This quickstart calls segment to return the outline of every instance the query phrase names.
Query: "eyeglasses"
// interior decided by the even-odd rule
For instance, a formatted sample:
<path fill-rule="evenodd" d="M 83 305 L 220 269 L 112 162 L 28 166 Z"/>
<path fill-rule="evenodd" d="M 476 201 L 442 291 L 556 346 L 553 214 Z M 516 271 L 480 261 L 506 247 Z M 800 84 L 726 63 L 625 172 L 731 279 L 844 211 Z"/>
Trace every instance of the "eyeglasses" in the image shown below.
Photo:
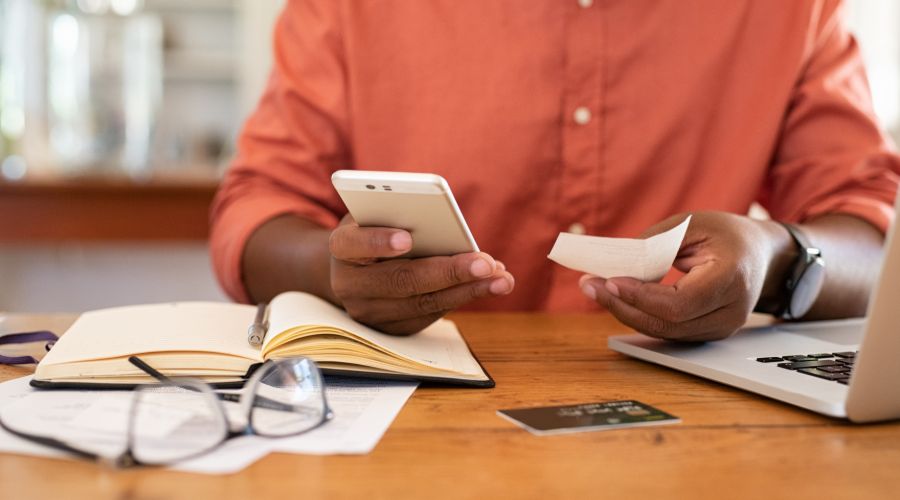
<path fill-rule="evenodd" d="M 56 411 L 52 392 L 31 393 L 41 397 L 21 411 L 5 411 L 0 417 L 0 427 L 25 439 L 119 467 L 139 465 L 168 465 L 207 453 L 233 438 L 249 434 L 267 437 L 284 437 L 298 435 L 317 428 L 334 417 L 327 403 L 323 376 L 312 360 L 301 357 L 266 362 L 255 371 L 240 393 L 218 393 L 206 382 L 187 379 L 170 379 L 135 356 L 128 360 L 158 380 L 159 384 L 141 386 L 136 389 L 127 408 L 112 403 L 104 408 L 90 407 L 62 425 L 42 426 L 33 422 L 41 410 L 41 401 L 45 403 L 44 413 Z M 247 421 L 239 427 L 230 422 L 225 403 L 237 403 L 231 410 Z M 95 437 L 102 430 L 101 444 L 84 436 Z M 100 416 L 115 416 L 109 421 L 99 425 Z M 84 426 L 94 426 L 93 434 L 81 432 Z"/>

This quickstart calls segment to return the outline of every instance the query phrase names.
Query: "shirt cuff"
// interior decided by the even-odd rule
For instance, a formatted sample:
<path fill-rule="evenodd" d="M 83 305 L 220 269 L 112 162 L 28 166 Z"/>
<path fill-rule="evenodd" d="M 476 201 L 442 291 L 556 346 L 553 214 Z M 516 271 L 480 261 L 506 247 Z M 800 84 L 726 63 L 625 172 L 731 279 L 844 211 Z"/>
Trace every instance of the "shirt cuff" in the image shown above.
<path fill-rule="evenodd" d="M 858 195 L 845 195 L 828 200 L 810 207 L 802 217 L 801 221 L 813 218 L 822 215 L 833 213 L 852 215 L 864 220 L 880 230 L 885 235 L 895 218 L 895 211 L 893 205 L 880 200 Z"/>

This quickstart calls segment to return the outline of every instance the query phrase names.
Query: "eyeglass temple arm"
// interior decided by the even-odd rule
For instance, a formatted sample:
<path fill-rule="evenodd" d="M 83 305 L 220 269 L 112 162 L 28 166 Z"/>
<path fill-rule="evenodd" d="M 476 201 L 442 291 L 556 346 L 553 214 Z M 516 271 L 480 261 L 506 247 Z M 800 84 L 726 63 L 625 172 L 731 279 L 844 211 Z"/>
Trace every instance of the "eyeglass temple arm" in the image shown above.
<path fill-rule="evenodd" d="M 296 411 L 297 407 L 268 398 L 260 395 L 255 395 L 253 406 L 282 411 Z M 143 371 L 157 380 L 164 383 L 169 383 L 176 384 L 173 380 L 158 371 L 136 356 L 130 356 L 128 361 L 139 368 Z M 217 393 L 216 394 L 219 399 L 232 402 L 239 402 L 241 398 L 241 394 L 229 393 Z M 187 386 L 184 388 L 194 389 Z"/>
<path fill-rule="evenodd" d="M 101 458 L 98 454 L 73 447 L 66 443 L 57 439 L 44 436 L 33 435 L 21 432 L 8 426 L 0 420 L 0 428 L 12 434 L 27 440 L 34 442 L 53 448 L 69 452 L 78 456 L 90 459 L 97 460 Z"/>
<path fill-rule="evenodd" d="M 304 407 L 292 405 L 287 403 L 283 403 L 257 394 L 253 398 L 253 407 L 256 407 L 279 411 L 294 412 L 305 409 Z M 219 399 L 237 403 L 241 401 L 241 394 L 233 393 L 216 393 Z"/>

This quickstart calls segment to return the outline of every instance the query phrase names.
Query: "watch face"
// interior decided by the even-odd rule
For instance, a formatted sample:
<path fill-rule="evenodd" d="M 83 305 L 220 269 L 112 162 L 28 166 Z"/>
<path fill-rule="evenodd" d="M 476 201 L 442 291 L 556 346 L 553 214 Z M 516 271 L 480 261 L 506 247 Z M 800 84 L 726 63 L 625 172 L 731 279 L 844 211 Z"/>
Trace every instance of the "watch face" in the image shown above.
<path fill-rule="evenodd" d="M 797 284 L 793 292 L 790 303 L 790 317 L 796 319 L 803 317 L 814 304 L 820 292 L 824 282 L 825 272 L 824 260 L 817 257 L 806 267 Z"/>

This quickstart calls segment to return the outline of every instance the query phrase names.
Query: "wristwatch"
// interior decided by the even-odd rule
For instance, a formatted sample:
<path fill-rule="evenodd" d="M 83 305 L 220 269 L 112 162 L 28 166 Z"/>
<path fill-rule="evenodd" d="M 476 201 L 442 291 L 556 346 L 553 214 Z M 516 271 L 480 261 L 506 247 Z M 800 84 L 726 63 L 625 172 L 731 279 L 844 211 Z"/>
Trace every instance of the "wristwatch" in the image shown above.
<path fill-rule="evenodd" d="M 786 319 L 799 319 L 806 315 L 817 299 L 824 283 L 825 271 L 825 262 L 820 249 L 812 246 L 803 232 L 797 227 L 783 222 L 779 222 L 788 232 L 797 246 L 799 254 L 791 269 L 784 285 L 784 301 L 776 315 Z"/>

